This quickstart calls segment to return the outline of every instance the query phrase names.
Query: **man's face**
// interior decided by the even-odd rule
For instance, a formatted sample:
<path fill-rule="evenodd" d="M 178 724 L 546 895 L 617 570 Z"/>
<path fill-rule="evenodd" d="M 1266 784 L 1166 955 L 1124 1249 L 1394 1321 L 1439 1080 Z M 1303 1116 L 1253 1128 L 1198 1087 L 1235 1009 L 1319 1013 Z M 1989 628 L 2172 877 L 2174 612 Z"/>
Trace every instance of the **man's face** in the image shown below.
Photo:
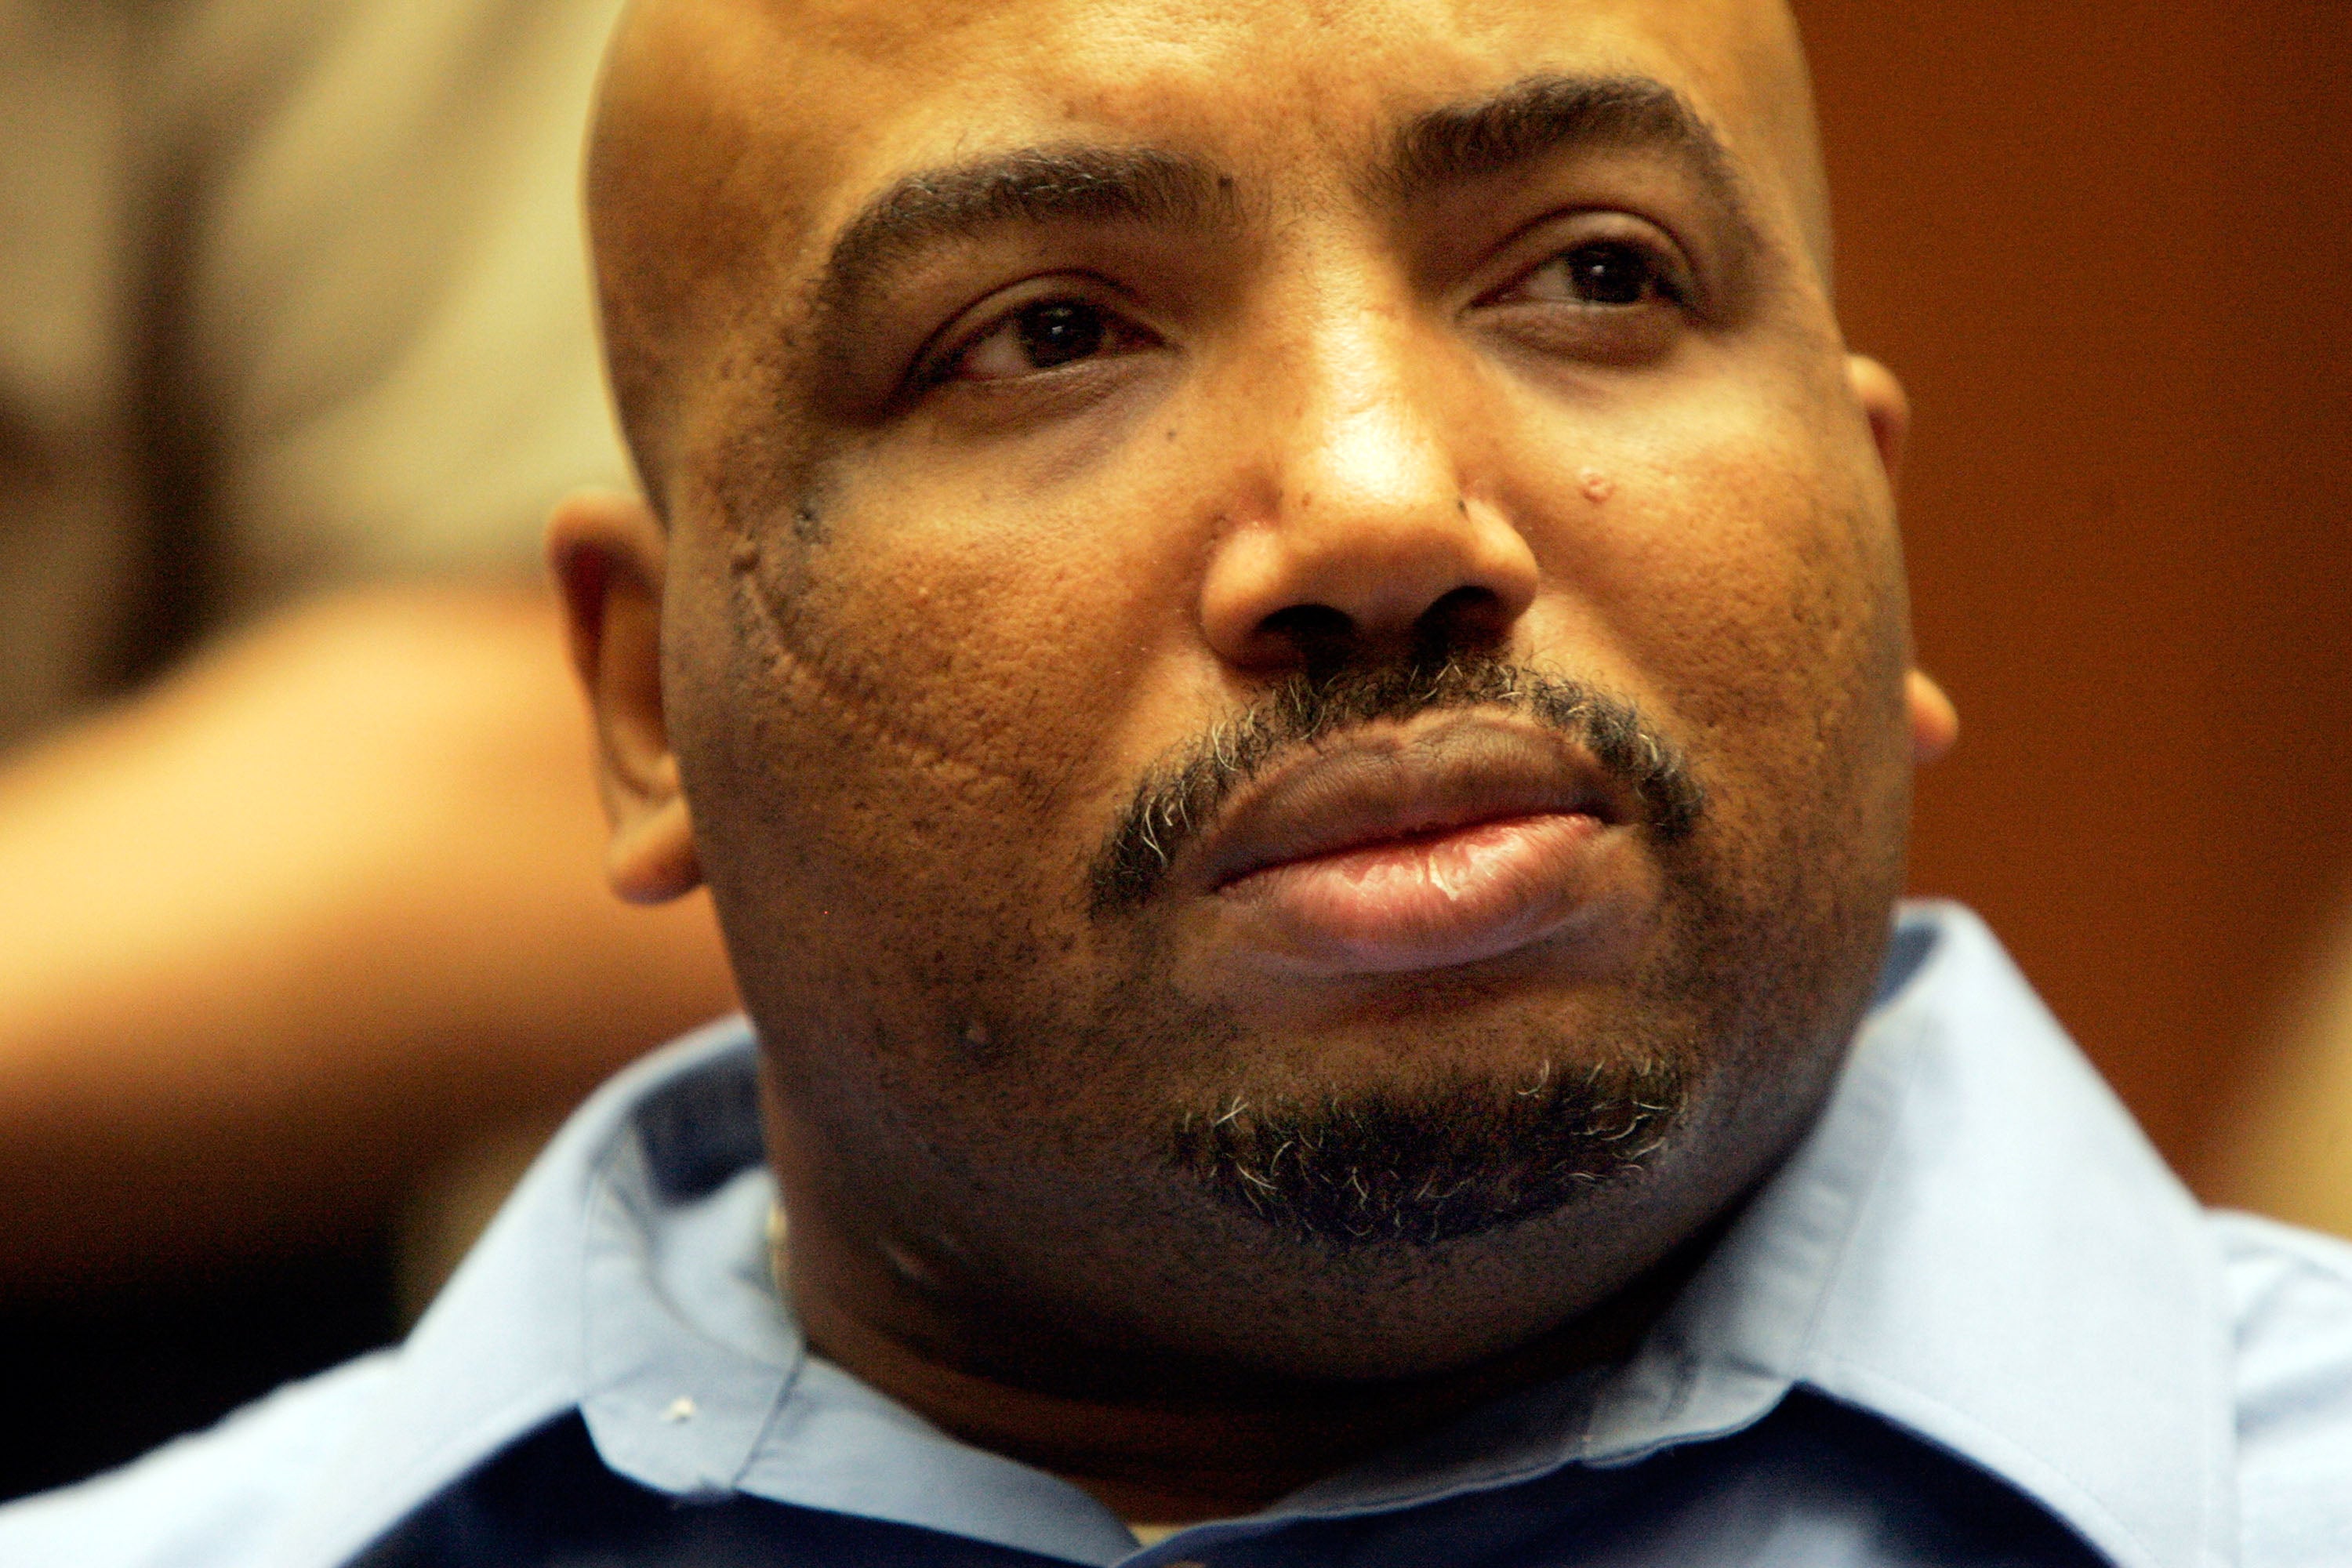
<path fill-rule="evenodd" d="M 1561 1323 L 1656 1262 L 1748 1188 L 1818 1105 L 1880 957 L 1908 805 L 1902 698 L 1908 639 L 1883 454 L 1899 413 L 1843 355 L 1827 299 L 1800 64 L 1777 12 L 1721 3 L 1389 4 L 675 0 L 635 12 L 616 52 L 591 183 L 617 384 L 668 532 L 660 578 L 665 715 L 699 853 L 769 1056 L 772 1126 L 802 1268 L 867 1278 L 873 1313 L 984 1362 L 997 1330 L 1315 1376 L 1371 1376 L 1465 1363 Z"/>

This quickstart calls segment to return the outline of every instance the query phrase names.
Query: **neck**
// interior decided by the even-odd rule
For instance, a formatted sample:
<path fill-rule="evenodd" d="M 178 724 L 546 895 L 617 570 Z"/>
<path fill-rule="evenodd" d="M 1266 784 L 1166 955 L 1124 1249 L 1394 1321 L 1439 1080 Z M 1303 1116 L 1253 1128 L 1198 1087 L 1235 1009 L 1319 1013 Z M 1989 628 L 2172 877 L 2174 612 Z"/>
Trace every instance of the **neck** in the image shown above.
<path fill-rule="evenodd" d="M 856 1268 L 843 1269 L 818 1238 L 801 1232 L 779 1268 L 812 1345 L 839 1365 L 961 1440 L 1065 1477 L 1126 1520 L 1180 1524 L 1249 1512 L 1399 1443 L 1436 1429 L 1490 1400 L 1590 1367 L 1623 1361 L 1703 1258 L 1713 1235 L 1699 1238 L 1593 1310 L 1522 1346 L 1469 1366 L 1417 1376 L 1363 1382 L 1291 1381 L 1272 1374 L 1185 1363 L 1141 1351 L 1086 1352 L 1062 1335 L 1048 1348 L 1051 1370 L 990 1336 L 976 1341 L 968 1322 L 945 1332 L 926 1332 L 920 1320 L 870 1310 Z"/>

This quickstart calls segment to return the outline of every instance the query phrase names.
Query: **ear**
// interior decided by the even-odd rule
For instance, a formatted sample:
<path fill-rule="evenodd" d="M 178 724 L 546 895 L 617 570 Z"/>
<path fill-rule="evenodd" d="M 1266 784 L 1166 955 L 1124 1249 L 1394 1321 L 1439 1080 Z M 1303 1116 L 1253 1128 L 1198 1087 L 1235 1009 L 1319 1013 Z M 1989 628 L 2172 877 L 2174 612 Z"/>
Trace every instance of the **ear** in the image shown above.
<path fill-rule="evenodd" d="M 1938 760 L 1950 750 L 1958 739 L 1958 720 L 1955 705 L 1936 681 L 1915 667 L 1906 673 L 1906 700 L 1914 765 L 1924 765 Z"/>
<path fill-rule="evenodd" d="M 572 660 L 589 700 L 597 740 L 600 786 L 612 829 L 607 854 L 607 877 L 616 894 L 631 902 L 656 903 L 679 897 L 700 884 L 701 873 L 676 758 L 669 747 L 662 707 L 660 635 L 667 538 L 657 518 L 636 498 L 608 491 L 583 491 L 559 504 L 546 534 L 548 560 L 562 597 Z"/>
<path fill-rule="evenodd" d="M 1850 389 L 1868 419 L 1874 447 L 1890 486 L 1898 482 L 1910 424 L 1909 402 L 1898 380 L 1885 365 L 1865 356 L 1848 354 L 1846 363 Z M 1924 765 L 1940 759 L 1956 743 L 1959 724 L 1955 705 L 1936 681 L 1916 668 L 1906 672 L 1906 701 L 1914 764 Z"/>
<path fill-rule="evenodd" d="M 1868 419 L 1875 447 L 1890 485 L 1898 482 L 1910 425 L 1910 411 L 1907 397 L 1896 377 L 1882 364 L 1864 355 L 1847 355 L 1847 372 L 1850 387 Z"/>

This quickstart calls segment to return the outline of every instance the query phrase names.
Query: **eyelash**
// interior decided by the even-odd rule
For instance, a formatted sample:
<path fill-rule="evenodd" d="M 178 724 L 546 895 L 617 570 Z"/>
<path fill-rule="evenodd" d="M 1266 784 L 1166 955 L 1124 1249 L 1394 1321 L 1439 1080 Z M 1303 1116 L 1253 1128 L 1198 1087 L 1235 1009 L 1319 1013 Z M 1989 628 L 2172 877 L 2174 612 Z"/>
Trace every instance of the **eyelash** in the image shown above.
<path fill-rule="evenodd" d="M 1058 292 L 1043 292 L 990 315 L 970 331 L 950 340 L 953 345 L 921 361 L 913 381 L 918 387 L 929 387 L 961 379 L 979 384 L 1050 374 L 1068 365 L 1081 365 L 1103 356 L 1097 351 L 1107 342 L 1116 342 L 1123 349 L 1149 347 L 1160 340 L 1124 313 L 1082 289 L 1066 289 Z M 963 377 L 959 374 L 976 354 L 1003 333 L 1018 331 L 1025 318 L 1037 322 L 1040 332 L 1053 329 L 1047 319 L 1056 312 L 1064 314 L 1061 325 L 1069 325 L 1074 312 L 1084 312 L 1077 323 L 1082 333 L 1090 326 L 1097 331 L 1093 342 L 1067 358 L 1028 372 L 1000 376 Z"/>
<path fill-rule="evenodd" d="M 1569 270 L 1571 290 L 1577 287 L 1580 258 L 1588 266 L 1630 259 L 1639 264 L 1643 275 L 1634 282 L 1639 292 L 1633 300 L 1578 300 L 1586 308 L 1601 310 L 1634 308 L 1653 297 L 1675 304 L 1687 303 L 1687 291 L 1653 248 L 1624 238 L 1601 238 L 1586 240 L 1554 255 L 1516 280 L 1510 287 L 1517 288 L 1556 266 Z"/>
<path fill-rule="evenodd" d="M 1640 295 L 1632 300 L 1614 300 L 1571 298 L 1544 302 L 1578 305 L 1595 311 L 1629 310 L 1652 302 L 1686 308 L 1694 303 L 1696 283 L 1679 248 L 1646 223 L 1624 215 L 1595 214 L 1581 220 L 1560 239 L 1547 247 L 1540 259 L 1479 297 L 1474 304 L 1482 306 L 1533 302 L 1521 298 L 1532 285 L 1554 268 L 1570 268 L 1566 292 L 1572 297 L 1580 293 L 1572 270 L 1580 258 L 1632 261 L 1640 268 Z M 1546 224 L 1532 232 L 1551 229 L 1558 234 L 1564 226 Z"/>

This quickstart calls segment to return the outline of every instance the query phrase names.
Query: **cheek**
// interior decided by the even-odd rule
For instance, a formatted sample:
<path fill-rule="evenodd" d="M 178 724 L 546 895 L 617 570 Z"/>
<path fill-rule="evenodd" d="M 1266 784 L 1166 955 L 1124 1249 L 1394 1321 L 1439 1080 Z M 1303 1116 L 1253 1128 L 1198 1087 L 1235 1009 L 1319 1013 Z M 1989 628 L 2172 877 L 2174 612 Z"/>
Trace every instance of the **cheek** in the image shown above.
<path fill-rule="evenodd" d="M 957 916 L 1033 932 L 1076 920 L 1086 863 L 1133 777 L 1118 738 L 1172 626 L 1190 552 L 1172 529 L 1119 525 L 1139 509 L 1132 496 L 1122 509 L 1103 485 L 1018 495 L 892 473 L 887 485 L 844 475 L 824 486 L 814 528 L 752 525 L 728 568 L 732 622 L 725 682 L 742 711 L 718 714 L 755 761 L 773 831 L 799 841 L 793 877 L 826 899 L 912 931 Z"/>
<path fill-rule="evenodd" d="M 1887 499 L 1864 451 L 1822 435 L 1834 416 L 1745 402 L 1647 411 L 1637 423 L 1584 422 L 1575 440 L 1526 439 L 1521 449 L 1559 457 L 1528 468 L 1518 506 L 1543 520 L 1535 529 L 1548 593 L 1552 640 L 1591 648 L 1693 752 L 1703 778 L 1727 816 L 1778 812 L 1777 802 L 1850 793 L 1856 765 L 1873 770 L 1901 721 L 1900 686 L 1907 640 L 1900 573 Z"/>

